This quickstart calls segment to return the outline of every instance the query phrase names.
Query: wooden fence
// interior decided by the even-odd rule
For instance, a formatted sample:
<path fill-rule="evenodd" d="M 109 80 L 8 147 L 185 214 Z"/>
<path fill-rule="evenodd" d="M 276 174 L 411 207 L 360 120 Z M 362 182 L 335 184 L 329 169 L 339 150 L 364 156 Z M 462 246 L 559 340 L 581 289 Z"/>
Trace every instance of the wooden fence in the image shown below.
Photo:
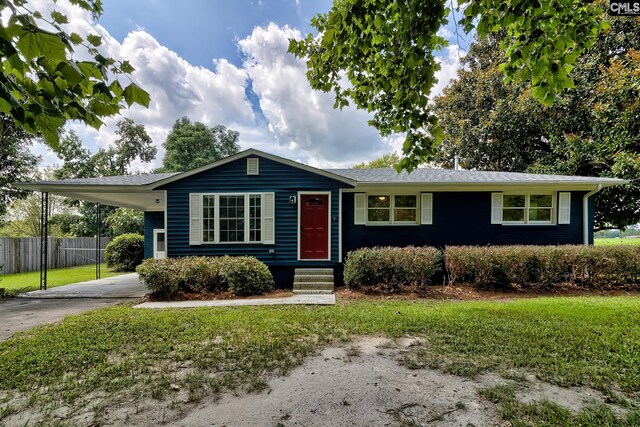
<path fill-rule="evenodd" d="M 22 272 L 37 271 L 40 267 L 40 238 L 35 236 L 30 238 L 0 238 L 0 274 L 9 274 Z M 96 255 L 95 250 L 96 242 L 94 237 L 60 238 L 48 237 L 48 269 L 94 264 Z M 111 239 L 103 236 L 100 240 L 100 248 L 104 249 Z M 100 250 L 100 261 L 104 262 L 104 251 Z"/>

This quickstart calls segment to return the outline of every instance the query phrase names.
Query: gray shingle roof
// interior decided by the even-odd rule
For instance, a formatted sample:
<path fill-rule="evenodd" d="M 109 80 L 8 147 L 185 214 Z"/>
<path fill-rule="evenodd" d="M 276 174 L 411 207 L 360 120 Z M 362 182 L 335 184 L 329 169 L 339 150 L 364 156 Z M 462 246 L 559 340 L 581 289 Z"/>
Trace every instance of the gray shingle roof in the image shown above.
<path fill-rule="evenodd" d="M 130 186 L 147 185 L 178 174 L 179 173 L 174 172 L 172 173 L 155 173 L 132 175 L 127 175 L 113 176 L 90 178 L 70 179 L 55 181 L 45 181 L 37 182 L 37 184 L 54 185 L 99 185 Z"/>
<path fill-rule="evenodd" d="M 410 174 L 405 171 L 398 173 L 394 168 L 374 168 L 372 169 L 328 169 L 326 171 L 355 180 L 361 183 L 449 183 L 471 184 L 492 183 L 580 183 L 584 184 L 595 183 L 605 183 L 618 184 L 626 181 L 610 178 L 575 176 L 556 175 L 482 171 L 458 170 L 427 168 L 420 168 L 415 170 Z"/>

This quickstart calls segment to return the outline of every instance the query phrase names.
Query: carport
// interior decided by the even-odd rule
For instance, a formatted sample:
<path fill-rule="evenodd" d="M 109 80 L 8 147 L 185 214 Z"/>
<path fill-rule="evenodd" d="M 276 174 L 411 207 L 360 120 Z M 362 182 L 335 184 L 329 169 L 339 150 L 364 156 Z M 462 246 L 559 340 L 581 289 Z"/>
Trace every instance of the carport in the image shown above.
<path fill-rule="evenodd" d="M 17 188 L 40 192 L 41 196 L 40 229 L 40 290 L 47 290 L 47 273 L 49 193 L 50 194 L 96 203 L 96 229 L 99 230 L 101 221 L 99 208 L 101 204 L 117 207 L 124 207 L 146 212 L 164 212 L 166 207 L 166 196 L 165 191 L 152 189 L 157 183 L 176 174 L 174 173 L 158 173 L 156 174 L 146 174 L 63 180 L 59 181 L 51 181 L 29 182 L 14 184 Z M 100 279 L 100 245 L 100 236 L 98 232 L 95 237 L 96 241 L 96 279 Z M 161 238 L 164 238 L 164 230 L 161 230 Z"/>

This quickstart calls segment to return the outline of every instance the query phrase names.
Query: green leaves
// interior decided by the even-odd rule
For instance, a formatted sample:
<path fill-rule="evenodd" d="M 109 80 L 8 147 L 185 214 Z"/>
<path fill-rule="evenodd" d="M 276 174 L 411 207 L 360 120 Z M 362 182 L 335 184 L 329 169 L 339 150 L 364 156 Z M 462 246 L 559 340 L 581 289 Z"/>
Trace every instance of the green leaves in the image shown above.
<path fill-rule="evenodd" d="M 439 66 L 434 56 L 446 45 L 446 40 L 437 36 L 437 31 L 448 22 L 448 0 L 406 0 L 399 2 L 364 2 L 356 0 L 334 0 L 331 10 L 312 19 L 311 23 L 319 36 L 309 35 L 302 41 L 290 40 L 288 51 L 307 62 L 307 76 L 312 88 L 335 94 L 335 109 L 353 102 L 356 107 L 374 113 L 370 123 L 384 136 L 394 133 L 406 133 L 403 166 L 409 170 L 432 157 L 441 135 L 430 110 L 429 98 Z M 601 2 L 577 2 L 573 0 L 526 0 L 516 1 L 490 0 L 461 0 L 459 4 L 464 14 L 458 23 L 468 32 L 475 29 L 481 37 L 501 31 L 507 33 L 503 45 L 502 69 L 508 81 L 522 82 L 531 80 L 534 96 L 544 105 L 551 105 L 563 90 L 575 86 L 568 74 L 581 54 L 590 47 L 599 31 L 606 29 L 608 24 L 602 18 Z M 346 89 L 341 81 L 345 76 L 350 82 Z"/>
<path fill-rule="evenodd" d="M 135 103 L 148 107 L 150 95 L 133 82 L 124 91 L 117 80 L 118 76 L 131 74 L 135 70 L 128 61 L 120 62 L 100 54 L 97 48 L 103 43 L 99 35 L 87 35 L 86 40 L 76 33 L 67 34 L 60 25 L 68 23 L 68 17 L 57 10 L 50 11 L 50 21 L 40 12 L 25 8 L 23 0 L 3 0 L 6 23 L 0 26 L 0 59 L 1 63 L 0 80 L 0 112 L 7 114 L 19 125 L 29 132 L 43 136 L 46 142 L 53 147 L 57 146 L 60 128 L 69 120 L 78 120 L 98 129 L 102 124 L 101 118 L 117 114 L 125 105 L 130 106 Z M 72 0 L 73 3 L 97 16 L 102 12 L 101 0 Z M 83 48 L 90 59 L 78 62 L 71 55 L 78 45 Z M 53 31 L 45 30 L 39 26 L 43 20 L 53 27 Z"/>
<path fill-rule="evenodd" d="M 126 103 L 130 106 L 135 103 L 139 104 L 145 107 L 149 107 L 150 98 L 149 94 L 134 83 L 132 83 L 125 88 L 123 93 L 124 97 Z"/>

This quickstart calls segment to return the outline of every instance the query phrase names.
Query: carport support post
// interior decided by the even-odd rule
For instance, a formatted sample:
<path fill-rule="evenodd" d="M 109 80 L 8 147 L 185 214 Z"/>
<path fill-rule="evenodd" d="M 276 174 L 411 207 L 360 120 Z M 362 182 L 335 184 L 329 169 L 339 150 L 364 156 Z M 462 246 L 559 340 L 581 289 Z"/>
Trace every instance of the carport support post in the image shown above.
<path fill-rule="evenodd" d="M 96 280 L 100 278 L 101 274 L 100 267 L 100 203 L 96 203 L 96 238 L 95 242 L 96 246 L 95 248 L 96 252 L 95 257 L 95 266 Z"/>
<path fill-rule="evenodd" d="M 48 192 L 41 192 L 41 205 L 40 228 L 40 290 L 47 290 L 47 276 L 48 254 Z"/>

